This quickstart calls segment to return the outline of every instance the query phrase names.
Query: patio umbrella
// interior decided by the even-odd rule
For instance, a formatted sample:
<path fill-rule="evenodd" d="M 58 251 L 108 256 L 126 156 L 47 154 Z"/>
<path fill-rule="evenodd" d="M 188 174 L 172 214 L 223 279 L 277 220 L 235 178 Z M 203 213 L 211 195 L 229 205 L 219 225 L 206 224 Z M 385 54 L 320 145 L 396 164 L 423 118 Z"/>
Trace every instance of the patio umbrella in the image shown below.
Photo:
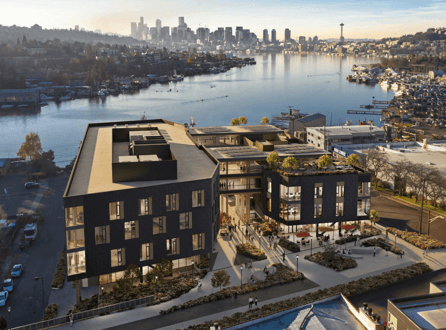
<path fill-rule="evenodd" d="M 338 227 L 341 228 L 347 231 L 351 230 L 356 229 L 356 227 L 352 225 L 348 224 L 344 224 L 346 225 L 342 225 Z"/>
<path fill-rule="evenodd" d="M 306 237 L 312 237 L 310 236 L 312 235 L 307 232 L 301 232 L 294 234 L 297 235 L 295 236 L 299 238 L 303 237 L 301 238 Z"/>

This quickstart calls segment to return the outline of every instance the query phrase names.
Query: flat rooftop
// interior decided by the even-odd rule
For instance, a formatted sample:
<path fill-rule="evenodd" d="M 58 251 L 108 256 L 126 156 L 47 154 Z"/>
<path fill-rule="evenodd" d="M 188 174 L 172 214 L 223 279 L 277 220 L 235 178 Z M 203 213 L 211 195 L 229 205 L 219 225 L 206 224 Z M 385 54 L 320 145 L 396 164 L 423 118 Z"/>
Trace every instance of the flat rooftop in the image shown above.
<path fill-rule="evenodd" d="M 239 126 L 222 126 L 204 127 L 200 127 L 188 128 L 189 133 L 192 135 L 220 135 L 250 133 L 283 133 L 283 130 L 274 126 L 270 125 L 241 125 Z"/>
<path fill-rule="evenodd" d="M 249 146 L 235 146 L 233 147 L 208 147 L 209 152 L 217 159 L 220 161 L 237 160 L 245 159 L 266 160 L 271 151 L 263 151 L 255 147 Z M 313 157 L 318 157 L 325 154 L 329 155 L 330 153 L 326 151 L 307 144 L 287 144 L 285 145 L 274 145 L 274 151 L 278 153 L 279 157 L 284 158 L 290 156 L 298 158 Z"/>
<path fill-rule="evenodd" d="M 387 143 L 382 143 L 358 145 L 341 146 L 343 151 L 349 150 L 358 154 L 364 153 L 368 149 L 378 146 L 380 150 L 386 153 L 391 163 L 395 163 L 400 160 L 409 161 L 415 164 L 428 165 L 435 167 L 438 170 L 446 174 L 446 141 L 440 140 L 428 144 L 426 149 L 423 146 L 423 142 L 409 142 Z"/>
<path fill-rule="evenodd" d="M 379 127 L 367 125 L 353 125 L 349 126 L 333 126 L 317 127 L 313 127 L 307 128 L 307 131 L 315 130 L 323 135 L 325 131 L 325 136 L 348 136 L 359 135 L 370 134 L 370 133 L 374 134 L 379 133 L 383 134 L 385 133 L 383 129 Z"/>
<path fill-rule="evenodd" d="M 393 302 L 397 307 L 422 329 L 430 330 L 439 329 L 444 329 L 446 322 L 446 296 L 429 297 L 419 297 L 421 298 L 414 297 L 414 300 L 399 302 Z"/>
<path fill-rule="evenodd" d="M 187 135 L 183 126 L 179 124 L 170 124 L 161 120 L 138 122 L 132 122 L 128 124 L 128 128 L 134 128 L 147 126 L 156 127 L 169 145 L 170 149 L 178 164 L 177 180 L 165 180 L 118 182 L 114 183 L 112 179 L 112 164 L 116 155 L 120 154 L 119 149 L 128 149 L 128 143 L 113 143 L 112 131 L 115 124 L 117 128 L 126 128 L 126 123 L 115 123 L 90 124 L 85 135 L 82 148 L 78 157 L 77 163 L 73 169 L 65 196 L 75 196 L 150 186 L 207 179 L 211 178 L 217 166 L 205 152 L 199 149 Z"/>

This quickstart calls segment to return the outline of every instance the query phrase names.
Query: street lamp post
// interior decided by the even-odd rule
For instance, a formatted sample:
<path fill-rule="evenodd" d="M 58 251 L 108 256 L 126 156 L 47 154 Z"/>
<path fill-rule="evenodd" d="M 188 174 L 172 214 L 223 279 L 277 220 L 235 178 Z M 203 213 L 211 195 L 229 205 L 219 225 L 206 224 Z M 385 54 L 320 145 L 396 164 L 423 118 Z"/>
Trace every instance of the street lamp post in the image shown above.
<path fill-rule="evenodd" d="M 310 252 L 311 250 L 310 254 L 312 257 L 312 236 L 310 239 Z"/>
<path fill-rule="evenodd" d="M 33 279 L 36 281 L 40 279 L 42 280 L 42 299 L 43 315 L 43 319 L 44 321 L 45 309 L 45 305 L 44 288 L 44 281 L 43 277 L 37 277 L 37 276 Z"/>
<path fill-rule="evenodd" d="M 155 299 L 157 299 L 157 284 L 158 276 L 155 276 L 155 282 L 156 286 L 155 291 Z"/>
<path fill-rule="evenodd" d="M 104 287 L 102 285 L 101 290 L 101 303 L 103 299 L 103 297 L 102 296 L 104 291 Z"/>
<path fill-rule="evenodd" d="M 240 267 L 241 275 L 241 284 L 240 288 L 242 289 L 242 285 L 243 275 L 243 269 L 244 268 Z"/>
<path fill-rule="evenodd" d="M 260 241 L 261 237 L 259 234 L 259 250 L 261 253 Z"/>
<path fill-rule="evenodd" d="M 300 256 L 296 255 L 296 272 L 298 272 L 298 263 L 299 257 Z"/>
<path fill-rule="evenodd" d="M 192 272 L 192 278 L 193 280 L 194 268 L 194 261 L 191 262 Z"/>
<path fill-rule="evenodd" d="M 11 329 L 12 329 L 11 322 L 11 309 L 10 305 L 7 309 L 9 318 L 8 328 Z"/>
<path fill-rule="evenodd" d="M 396 242 L 397 234 L 395 232 L 395 248 L 396 246 Z"/>

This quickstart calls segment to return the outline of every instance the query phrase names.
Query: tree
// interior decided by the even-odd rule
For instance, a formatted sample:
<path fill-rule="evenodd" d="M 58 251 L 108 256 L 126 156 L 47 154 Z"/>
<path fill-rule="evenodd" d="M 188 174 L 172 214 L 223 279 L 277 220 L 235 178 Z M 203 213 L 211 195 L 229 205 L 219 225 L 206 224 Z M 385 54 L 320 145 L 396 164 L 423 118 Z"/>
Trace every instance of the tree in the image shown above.
<path fill-rule="evenodd" d="M 231 218 L 228 213 L 224 212 L 221 212 L 220 215 L 220 223 L 223 225 L 227 225 L 231 223 Z"/>
<path fill-rule="evenodd" d="M 260 122 L 262 124 L 269 124 L 270 122 L 268 118 L 267 117 L 263 117 Z"/>
<path fill-rule="evenodd" d="M 444 176 L 440 175 L 440 176 L 435 182 L 431 183 L 430 188 L 428 192 L 428 195 L 435 204 L 436 205 L 438 201 L 439 201 L 443 202 L 446 196 L 446 181 Z"/>
<path fill-rule="evenodd" d="M 2 316 L 0 316 L 0 330 L 3 330 L 7 328 L 7 323 L 6 319 Z"/>
<path fill-rule="evenodd" d="M 373 223 L 377 223 L 380 219 L 378 212 L 375 210 L 371 210 L 370 212 L 370 216 L 371 226 Z"/>
<path fill-rule="evenodd" d="M 241 124 L 247 125 L 246 124 L 248 123 L 248 119 L 246 117 L 242 116 L 238 118 L 240 123 Z"/>
<path fill-rule="evenodd" d="M 239 118 L 233 118 L 231 121 L 231 126 L 238 126 L 240 125 L 240 121 Z"/>
<path fill-rule="evenodd" d="M 272 167 L 276 167 L 280 160 L 280 158 L 278 154 L 274 151 L 272 151 L 268 156 L 266 160 L 268 164 Z"/>
<path fill-rule="evenodd" d="M 160 258 L 156 263 L 155 268 L 154 266 L 154 271 L 162 277 L 165 277 L 171 274 L 172 272 L 172 262 L 169 260 L 164 258 Z"/>
<path fill-rule="evenodd" d="M 133 264 L 129 264 L 125 271 L 124 276 L 124 278 L 131 279 L 131 283 L 133 284 L 134 283 L 134 279 L 140 279 L 142 275 L 141 271 L 139 267 Z"/>
<path fill-rule="evenodd" d="M 346 163 L 351 166 L 359 167 L 361 166 L 361 162 L 359 156 L 355 154 L 352 154 L 348 156 L 346 160 Z"/>
<path fill-rule="evenodd" d="M 283 161 L 283 168 L 287 169 L 288 170 L 292 169 L 296 170 L 298 166 L 298 162 L 296 158 L 294 157 L 286 157 Z"/>
<path fill-rule="evenodd" d="M 336 244 L 328 244 L 324 246 L 324 252 L 322 253 L 325 260 L 330 261 L 335 259 L 337 255 L 337 250 L 338 248 Z"/>
<path fill-rule="evenodd" d="M 57 168 L 54 161 L 55 157 L 54 158 L 54 153 L 50 148 L 50 150 L 46 152 L 42 152 L 41 157 L 35 160 L 31 161 L 31 166 L 35 168 L 38 168 L 48 176 L 52 176 L 56 174 Z"/>
<path fill-rule="evenodd" d="M 421 208 L 419 218 L 420 227 L 419 228 L 419 235 L 422 231 L 423 212 L 424 206 L 424 199 L 427 193 L 430 189 L 430 185 L 436 182 L 441 176 L 440 172 L 436 169 L 424 165 L 418 164 L 414 164 L 409 171 L 411 172 L 408 177 L 410 184 L 411 188 L 415 189 L 416 195 L 416 201 L 418 201 L 418 196 L 422 195 L 421 196 Z"/>
<path fill-rule="evenodd" d="M 319 168 L 326 168 L 331 166 L 332 165 L 332 161 L 330 156 L 328 155 L 323 155 L 319 157 L 318 162 L 317 164 Z"/>
<path fill-rule="evenodd" d="M 400 160 L 396 162 L 389 164 L 389 169 L 388 173 L 390 177 L 388 178 L 395 183 L 394 184 L 395 189 L 398 189 L 398 195 L 402 195 L 403 188 L 405 187 L 407 179 L 410 174 L 410 169 L 412 168 L 413 164 L 409 161 Z"/>
<path fill-rule="evenodd" d="M 42 148 L 40 138 L 38 134 L 39 133 L 31 132 L 30 133 L 26 135 L 25 141 L 26 142 L 22 143 L 21 147 L 17 153 L 17 157 L 18 156 L 24 159 L 30 159 L 34 160 L 40 158 L 40 157 L 42 153 Z"/>
<path fill-rule="evenodd" d="M 372 174 L 372 178 L 375 182 L 375 187 L 377 187 L 378 177 L 378 176 L 382 174 L 387 166 L 388 162 L 388 157 L 386 153 L 380 152 L 378 150 L 374 149 L 369 149 L 364 153 L 365 157 L 365 161 L 366 169 Z"/>
<path fill-rule="evenodd" d="M 220 291 L 222 287 L 223 286 L 227 286 L 230 282 L 230 276 L 226 270 L 219 270 L 221 271 L 216 271 L 211 279 L 211 285 L 215 288 L 220 287 Z"/>

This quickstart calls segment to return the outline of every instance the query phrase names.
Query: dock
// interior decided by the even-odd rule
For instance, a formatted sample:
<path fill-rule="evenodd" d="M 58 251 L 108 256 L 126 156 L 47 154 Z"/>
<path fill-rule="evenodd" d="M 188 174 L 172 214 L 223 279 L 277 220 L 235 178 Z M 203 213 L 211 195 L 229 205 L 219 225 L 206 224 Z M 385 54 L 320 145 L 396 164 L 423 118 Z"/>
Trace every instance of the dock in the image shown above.
<path fill-rule="evenodd" d="M 374 115 L 382 115 L 382 110 L 375 110 L 371 111 L 365 110 L 347 110 L 347 114 L 357 114 Z"/>

